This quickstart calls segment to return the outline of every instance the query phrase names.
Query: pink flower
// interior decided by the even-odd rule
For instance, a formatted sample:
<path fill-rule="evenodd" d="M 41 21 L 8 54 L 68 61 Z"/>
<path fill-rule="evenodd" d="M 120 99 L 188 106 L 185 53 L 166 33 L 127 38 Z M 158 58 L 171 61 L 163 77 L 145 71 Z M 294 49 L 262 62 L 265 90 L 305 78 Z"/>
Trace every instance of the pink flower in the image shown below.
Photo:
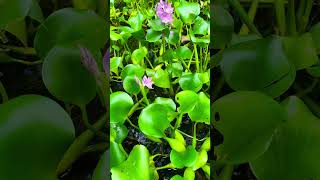
<path fill-rule="evenodd" d="M 161 19 L 162 22 L 168 24 L 172 24 L 173 22 L 173 13 L 174 9 L 172 8 L 171 3 L 163 2 L 165 1 L 161 0 L 160 1 L 156 6 L 156 12 L 157 16 Z"/>
<path fill-rule="evenodd" d="M 150 89 L 153 89 L 152 84 L 153 86 L 153 82 L 151 77 L 144 76 L 142 80 L 142 83 L 136 75 L 135 78 L 135 79 L 138 85 L 140 86 L 144 86 Z"/>

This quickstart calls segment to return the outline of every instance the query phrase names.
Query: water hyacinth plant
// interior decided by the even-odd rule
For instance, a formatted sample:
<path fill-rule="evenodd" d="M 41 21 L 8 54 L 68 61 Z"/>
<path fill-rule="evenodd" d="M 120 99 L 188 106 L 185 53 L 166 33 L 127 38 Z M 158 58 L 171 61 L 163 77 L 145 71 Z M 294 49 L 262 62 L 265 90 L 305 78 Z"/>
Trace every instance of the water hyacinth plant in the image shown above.
<path fill-rule="evenodd" d="M 225 1 L 215 0 L 211 9 L 214 15 L 212 19 L 213 34 L 211 41 L 214 51 L 211 63 L 213 69 L 214 77 L 212 113 L 214 130 L 213 135 L 214 156 L 213 165 L 213 179 L 221 180 L 238 179 L 267 180 L 289 180 L 320 179 L 320 161 L 317 157 L 320 152 L 320 129 L 319 87 L 319 56 L 320 18 L 318 1 L 308 0 L 287 0 L 264 1 L 254 0 L 250 1 L 232 0 Z"/>
<path fill-rule="evenodd" d="M 158 179 L 210 179 L 210 167 L 208 155 L 210 148 L 210 97 L 209 93 L 210 79 L 209 61 L 210 57 L 209 48 L 210 24 L 209 1 L 192 1 L 180 0 L 166 1 L 162 0 L 158 2 L 150 1 L 111 1 L 110 18 L 111 23 L 110 30 L 111 45 L 110 50 L 110 155 L 111 180 L 137 179 L 153 180 Z"/>

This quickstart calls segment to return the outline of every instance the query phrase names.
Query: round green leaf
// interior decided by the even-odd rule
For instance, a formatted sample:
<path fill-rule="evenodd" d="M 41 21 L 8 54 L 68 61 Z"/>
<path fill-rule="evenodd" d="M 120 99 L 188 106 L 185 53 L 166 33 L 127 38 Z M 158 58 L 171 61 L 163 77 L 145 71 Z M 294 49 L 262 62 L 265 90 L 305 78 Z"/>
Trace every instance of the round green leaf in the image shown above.
<path fill-rule="evenodd" d="M 193 29 L 194 34 L 207 35 L 210 31 L 210 23 L 204 20 L 202 17 L 198 16 L 195 20 L 194 24 Z"/>
<path fill-rule="evenodd" d="M 191 90 L 197 92 L 201 89 L 203 84 L 199 77 L 198 73 L 186 73 L 182 75 L 179 81 L 179 83 L 180 87 L 184 90 Z"/>
<path fill-rule="evenodd" d="M 184 180 L 184 178 L 183 177 L 179 175 L 176 175 L 172 177 L 171 176 L 170 180 Z"/>
<path fill-rule="evenodd" d="M 165 27 L 160 18 L 158 18 L 156 19 L 147 21 L 149 22 L 149 26 L 155 31 L 163 31 L 161 30 L 165 29 Z"/>
<path fill-rule="evenodd" d="M 173 78 L 177 77 L 181 77 L 183 71 L 183 67 L 180 62 L 175 63 L 169 64 L 167 70 L 170 75 L 171 73 L 171 77 Z"/>
<path fill-rule="evenodd" d="M 319 53 L 320 47 L 320 23 L 318 23 L 312 27 L 311 32 L 312 38 L 315 46 Z"/>
<path fill-rule="evenodd" d="M 295 78 L 295 69 L 293 64 L 288 59 L 282 47 L 282 40 L 278 37 L 271 37 L 271 38 L 249 41 L 235 45 L 225 50 L 222 56 L 222 60 L 220 64 L 225 77 L 226 81 L 231 88 L 235 90 L 240 90 L 261 91 L 273 97 L 276 97 L 284 93 L 292 84 Z"/>
<path fill-rule="evenodd" d="M 131 57 L 133 64 L 144 64 L 144 59 L 146 56 L 148 52 L 147 48 L 143 46 L 144 47 L 142 47 L 138 49 L 134 50 Z"/>
<path fill-rule="evenodd" d="M 36 95 L 24 95 L 12 99 L 5 103 L 0 105 L 0 128 L 1 132 L 0 141 L 0 149 L 1 155 L 0 168 L 0 179 L 9 179 L 16 180 L 20 179 L 29 180 L 41 179 L 56 180 L 56 168 L 64 153 L 68 148 L 75 137 L 73 122 L 69 116 L 59 104 L 48 98 Z M 24 172 L 22 174 L 16 172 Z"/>
<path fill-rule="evenodd" d="M 159 41 L 162 36 L 162 32 L 160 31 L 156 31 L 152 29 L 148 29 L 150 30 L 147 30 L 146 40 L 149 42 L 155 42 Z"/>
<path fill-rule="evenodd" d="M 110 71 L 115 73 L 118 74 L 118 68 L 122 66 L 122 62 L 123 58 L 121 57 L 112 57 L 110 60 Z"/>
<path fill-rule="evenodd" d="M 288 116 L 288 121 L 282 124 L 278 131 L 274 135 L 273 139 L 269 148 L 264 154 L 255 160 L 251 161 L 251 166 L 255 174 L 260 180 L 279 179 L 289 179 L 293 180 L 310 179 L 315 179 L 320 178 L 320 159 L 317 158 L 320 152 L 320 126 L 319 119 L 312 114 L 303 101 L 296 97 L 292 96 L 285 100 L 282 104 L 284 107 Z"/>
<path fill-rule="evenodd" d="M 128 130 L 126 126 L 122 124 L 110 124 L 111 128 L 110 130 L 113 129 L 115 131 L 116 135 L 115 139 L 113 140 L 118 143 L 122 143 L 125 138 L 126 138 L 128 134 Z"/>
<path fill-rule="evenodd" d="M 194 180 L 195 178 L 195 172 L 191 169 L 193 168 L 186 168 L 184 172 L 184 174 L 183 179 L 186 180 Z"/>
<path fill-rule="evenodd" d="M 125 77 L 130 76 L 136 76 L 141 79 L 144 74 L 144 68 L 137 64 L 129 64 L 125 66 L 121 74 L 121 77 L 124 81 Z"/>
<path fill-rule="evenodd" d="M 145 18 L 142 13 L 138 12 L 133 12 L 128 20 L 128 24 L 130 25 L 134 32 L 140 31 L 142 28 L 142 24 L 145 19 Z"/>
<path fill-rule="evenodd" d="M 188 113 L 188 114 L 192 121 L 197 122 L 204 122 L 204 123 L 209 125 L 210 123 L 210 99 L 204 94 L 206 93 L 200 92 L 198 96 L 199 96 L 199 98 L 198 102 L 195 106 L 193 110 Z"/>
<path fill-rule="evenodd" d="M 190 59 L 192 56 L 192 51 L 186 46 L 182 46 L 178 48 L 175 50 L 175 51 L 178 58 L 183 59 Z"/>
<path fill-rule="evenodd" d="M 318 62 L 318 58 L 316 49 L 314 46 L 311 34 L 309 33 L 305 33 L 305 34 L 299 37 L 283 37 L 283 42 L 285 51 L 288 58 L 295 66 L 296 70 L 304 69 L 311 66 L 316 64 Z"/>
<path fill-rule="evenodd" d="M 119 91 L 120 92 L 115 92 L 110 95 L 110 123 L 118 123 L 123 124 L 126 119 L 128 114 L 134 103 L 132 99 L 127 93 Z"/>
<path fill-rule="evenodd" d="M 192 24 L 196 18 L 200 13 L 200 5 L 198 3 L 192 2 L 182 1 L 176 9 L 180 16 L 183 22 L 187 24 Z"/>
<path fill-rule="evenodd" d="M 176 111 L 176 105 L 172 99 L 170 98 L 157 97 L 154 102 L 156 104 L 161 104 L 167 107 L 168 109 L 168 110 L 172 111 Z"/>
<path fill-rule="evenodd" d="M 171 151 L 170 156 L 170 160 L 174 167 L 178 168 L 189 167 L 193 166 L 196 162 L 198 154 L 197 153 L 197 152 L 193 146 L 188 146 L 186 150 L 182 152 L 178 152 L 174 150 Z"/>
<path fill-rule="evenodd" d="M 275 130 L 281 122 L 286 120 L 285 112 L 281 106 L 270 97 L 258 92 L 240 91 L 226 95 L 219 99 L 212 105 L 213 123 L 214 127 L 223 135 L 223 143 L 215 148 L 215 152 L 220 160 L 227 163 L 238 164 L 247 162 L 255 159 L 266 151 L 270 143 Z"/>
<path fill-rule="evenodd" d="M 67 8 L 56 11 L 47 18 L 41 25 L 36 35 L 34 42 L 34 46 L 37 52 L 41 57 L 45 57 L 45 56 L 50 50 L 52 48 L 58 44 L 65 44 L 76 45 L 80 44 L 91 49 L 98 49 L 102 48 L 105 44 L 107 40 L 107 22 L 99 16 L 92 11 L 82 10 L 78 10 L 70 8 Z"/>
<path fill-rule="evenodd" d="M 111 168 L 115 167 L 119 165 L 126 160 L 126 156 L 123 149 L 122 145 L 117 143 L 113 141 L 110 141 L 110 155 L 111 153 L 110 160 L 110 166 Z"/>
<path fill-rule="evenodd" d="M 80 51 L 78 48 L 69 47 L 65 46 L 56 46 L 51 50 L 45 58 L 43 63 L 42 70 L 42 75 L 43 81 L 46 87 L 49 91 L 53 95 L 60 100 L 70 103 L 78 105 L 84 105 L 88 103 L 95 97 L 96 93 L 96 81 L 93 75 L 81 64 Z"/>
<path fill-rule="evenodd" d="M 179 103 L 180 107 L 178 109 L 179 112 L 182 113 L 187 113 L 193 110 L 196 104 L 198 103 L 199 99 L 198 95 L 193 91 L 189 90 L 184 90 L 186 91 L 182 91 L 178 93 L 177 93 L 175 98 L 178 103 Z"/>
<path fill-rule="evenodd" d="M 141 145 L 135 145 L 129 156 L 127 160 L 119 165 L 119 166 L 111 168 L 112 180 L 118 180 L 139 179 L 144 179 L 149 180 L 150 178 L 150 168 L 151 170 L 149 163 L 149 154 L 148 150 L 145 146 Z"/>
<path fill-rule="evenodd" d="M 125 78 L 123 82 L 123 86 L 126 92 L 130 93 L 131 94 L 138 94 L 140 91 L 140 87 L 138 83 L 137 84 L 136 80 L 134 76 L 129 76 L 125 77 Z"/>
<path fill-rule="evenodd" d="M 167 117 L 168 110 L 167 106 L 161 104 L 157 104 L 155 103 L 149 105 L 145 108 L 142 111 L 139 117 L 139 118 L 138 122 L 140 130 L 145 134 L 152 137 L 160 138 L 165 137 L 164 131 L 169 127 L 170 122 L 168 119 L 168 115 Z"/>
<path fill-rule="evenodd" d="M 153 76 L 152 79 L 155 85 L 162 88 L 169 88 L 170 86 L 170 81 L 169 76 L 167 71 L 162 69 L 158 69 Z"/>

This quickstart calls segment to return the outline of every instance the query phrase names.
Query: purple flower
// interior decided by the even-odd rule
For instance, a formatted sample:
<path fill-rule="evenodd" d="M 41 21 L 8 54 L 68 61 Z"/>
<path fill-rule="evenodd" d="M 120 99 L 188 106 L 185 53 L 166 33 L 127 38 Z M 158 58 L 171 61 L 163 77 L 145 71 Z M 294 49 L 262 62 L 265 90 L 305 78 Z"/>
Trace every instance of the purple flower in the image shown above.
<path fill-rule="evenodd" d="M 79 46 L 80 50 L 81 58 L 81 62 L 86 69 L 97 78 L 99 78 L 100 74 L 100 72 L 99 70 L 95 59 L 88 49 L 81 46 Z"/>
<path fill-rule="evenodd" d="M 152 84 L 153 86 L 153 82 L 151 77 L 144 76 L 142 80 L 142 84 L 141 82 L 137 76 L 135 76 L 135 79 L 138 85 L 141 86 L 145 86 L 149 88 L 149 89 L 153 89 Z"/>
<path fill-rule="evenodd" d="M 172 8 L 171 3 L 163 2 L 165 1 L 161 0 L 160 1 L 156 6 L 156 12 L 157 16 L 161 19 L 162 22 L 168 24 L 172 24 L 173 22 L 173 13 L 174 9 Z"/>

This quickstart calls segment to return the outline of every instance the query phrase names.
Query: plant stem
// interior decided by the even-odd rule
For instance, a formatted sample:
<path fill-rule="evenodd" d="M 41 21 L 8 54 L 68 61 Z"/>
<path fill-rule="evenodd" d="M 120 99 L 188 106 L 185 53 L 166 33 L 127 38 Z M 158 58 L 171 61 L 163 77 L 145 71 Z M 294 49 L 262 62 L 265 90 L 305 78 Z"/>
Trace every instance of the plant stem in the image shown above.
<path fill-rule="evenodd" d="M 129 124 L 136 129 L 139 130 L 139 128 L 131 122 L 131 120 L 127 117 L 126 119 Z"/>
<path fill-rule="evenodd" d="M 14 52 L 26 55 L 36 55 L 36 52 L 34 48 L 28 47 L 19 47 L 6 45 L 0 44 L 0 48 L 7 49 L 8 49 Z"/>
<path fill-rule="evenodd" d="M 103 133 L 99 131 L 89 123 L 88 117 L 85 105 L 81 105 L 78 107 L 80 107 L 82 114 L 82 119 L 85 126 L 97 135 L 103 138 L 103 139 L 107 138 L 106 134 Z"/>
<path fill-rule="evenodd" d="M 180 115 L 179 113 L 179 115 L 176 122 L 174 127 L 173 132 L 180 126 L 182 120 L 183 114 L 182 112 Z"/>
<path fill-rule="evenodd" d="M 253 22 L 256 15 L 257 9 L 258 9 L 259 1 L 260 0 L 253 0 L 250 7 L 248 14 L 250 21 Z M 248 27 L 244 24 L 242 26 L 239 34 L 242 35 L 246 35 L 250 32 L 249 31 Z"/>
<path fill-rule="evenodd" d="M 238 14 L 240 18 L 247 26 L 251 31 L 259 35 L 260 36 L 261 36 L 260 32 L 258 30 L 255 26 L 251 21 L 249 17 L 242 6 L 241 5 L 239 1 L 237 0 L 228 0 L 229 4 L 233 7 Z"/>
<path fill-rule="evenodd" d="M 99 151 L 103 151 L 107 149 L 107 143 L 98 143 L 100 144 L 91 145 L 87 147 L 87 148 L 82 151 L 84 153 L 94 152 Z"/>
<path fill-rule="evenodd" d="M 291 35 L 295 35 L 293 36 L 297 35 L 296 19 L 295 10 L 295 0 L 289 0 L 288 9 L 288 16 L 287 14 L 288 18 L 288 33 Z"/>
<path fill-rule="evenodd" d="M 198 55 L 197 48 L 196 44 L 193 44 L 194 48 L 195 55 L 195 59 L 196 63 L 195 61 L 196 65 L 196 72 L 199 72 L 200 68 L 199 67 L 199 59 Z"/>
<path fill-rule="evenodd" d="M 304 13 L 301 19 L 301 23 L 300 27 L 299 32 L 302 33 L 305 31 L 309 20 L 309 16 L 310 16 L 313 4 L 313 0 L 305 0 L 305 4 L 306 2 L 305 6 Z"/>
<path fill-rule="evenodd" d="M 286 34 L 286 26 L 285 13 L 284 0 L 275 0 L 274 5 L 275 5 L 275 9 L 277 21 L 280 32 L 280 36 L 281 34 L 282 36 Z"/>
<path fill-rule="evenodd" d="M 5 88 L 0 80 L 0 93 L 2 98 L 2 102 L 4 102 L 8 101 L 8 96 L 6 92 Z"/>
<path fill-rule="evenodd" d="M 221 90 L 224 85 L 225 81 L 223 76 L 221 76 L 215 86 L 215 88 L 214 88 L 212 97 L 214 98 L 218 97 L 219 94 Z"/>
<path fill-rule="evenodd" d="M 173 168 L 175 167 L 170 163 L 164 166 L 158 167 L 157 166 L 156 170 L 166 169 Z"/>
<path fill-rule="evenodd" d="M 196 139 L 197 128 L 196 130 L 197 123 L 195 123 L 193 129 L 193 133 L 192 146 L 195 147 L 196 147 L 196 146 L 197 140 L 196 142 L 197 138 Z"/>
<path fill-rule="evenodd" d="M 148 99 L 146 94 L 145 89 L 142 85 L 141 88 L 141 92 L 144 98 L 143 98 L 146 104 L 149 105 L 150 103 Z"/>

